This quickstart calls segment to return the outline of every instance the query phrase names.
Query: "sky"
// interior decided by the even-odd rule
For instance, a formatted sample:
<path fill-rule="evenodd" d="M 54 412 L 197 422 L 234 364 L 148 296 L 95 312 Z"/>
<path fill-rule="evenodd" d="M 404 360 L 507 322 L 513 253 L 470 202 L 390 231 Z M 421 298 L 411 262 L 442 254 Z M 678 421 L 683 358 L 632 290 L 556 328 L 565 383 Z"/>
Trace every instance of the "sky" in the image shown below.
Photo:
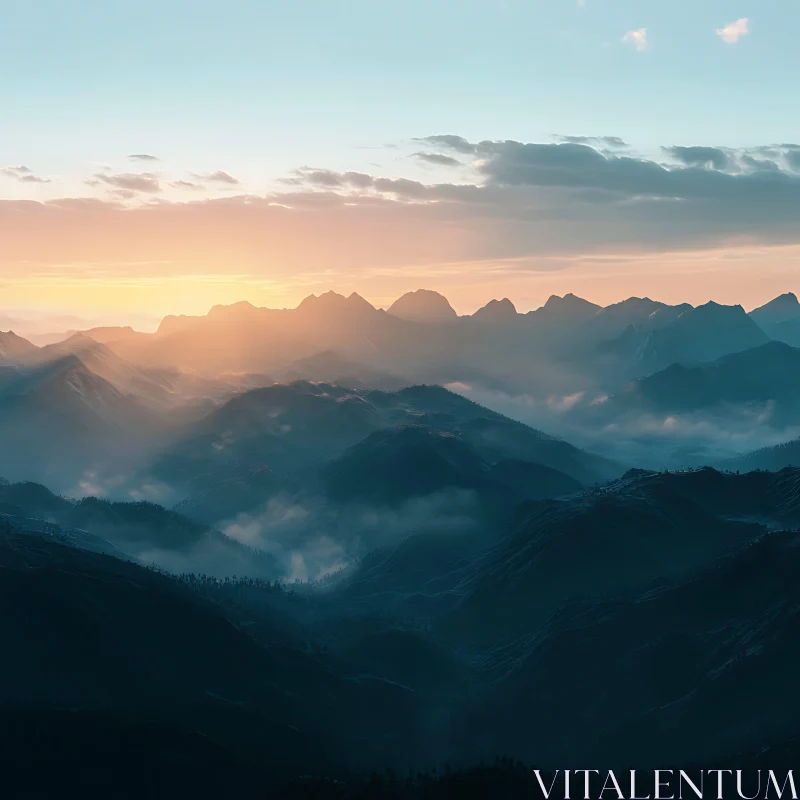
<path fill-rule="evenodd" d="M 169 313 L 204 313 L 211 305 L 245 300 L 274 307 L 292 306 L 309 293 L 357 291 L 379 306 L 417 287 L 440 290 L 464 313 L 505 295 L 525 311 L 569 290 L 603 304 L 639 294 L 670 302 L 739 302 L 749 309 L 784 291 L 800 290 L 800 108 L 795 101 L 799 61 L 800 3 L 794 0 L 461 0 L 226 0 L 0 0 L 3 29 L 0 146 L 0 285 L 4 312 L 66 311 L 119 321 Z"/>

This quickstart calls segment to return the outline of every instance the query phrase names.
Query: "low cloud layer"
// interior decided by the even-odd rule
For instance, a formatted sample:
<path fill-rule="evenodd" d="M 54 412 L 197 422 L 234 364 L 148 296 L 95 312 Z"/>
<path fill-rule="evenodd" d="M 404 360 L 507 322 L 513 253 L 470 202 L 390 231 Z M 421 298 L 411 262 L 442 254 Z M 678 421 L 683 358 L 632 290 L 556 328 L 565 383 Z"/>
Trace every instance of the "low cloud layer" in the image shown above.
<path fill-rule="evenodd" d="M 477 524 L 475 518 L 476 498 L 472 492 L 452 489 L 409 500 L 401 508 L 391 509 L 359 504 L 335 508 L 313 498 L 302 501 L 284 495 L 272 499 L 259 511 L 243 514 L 219 527 L 226 535 L 247 546 L 271 554 L 280 566 L 280 575 L 274 576 L 286 581 L 316 581 L 351 566 L 371 551 L 396 544 L 407 536 L 449 533 L 456 535 L 474 530 Z"/>

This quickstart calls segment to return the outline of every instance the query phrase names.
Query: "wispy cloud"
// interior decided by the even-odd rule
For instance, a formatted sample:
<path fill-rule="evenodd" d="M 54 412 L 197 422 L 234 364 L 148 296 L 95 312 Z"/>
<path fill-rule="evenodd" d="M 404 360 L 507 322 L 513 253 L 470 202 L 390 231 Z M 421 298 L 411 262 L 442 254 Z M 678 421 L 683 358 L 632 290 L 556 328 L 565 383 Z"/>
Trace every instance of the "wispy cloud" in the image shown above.
<path fill-rule="evenodd" d="M 128 156 L 129 160 L 133 161 L 142 162 L 150 162 L 159 161 L 159 158 L 153 155 L 149 154 L 132 154 Z"/>
<path fill-rule="evenodd" d="M 17 166 L 9 166 L 1 169 L 2 174 L 24 183 L 51 183 L 50 179 L 45 178 L 35 175 L 29 167 L 22 165 Z"/>
<path fill-rule="evenodd" d="M 417 152 L 413 157 L 426 163 L 439 166 L 461 166 L 461 162 L 453 157 L 438 153 Z"/>
<path fill-rule="evenodd" d="M 157 176 L 151 173 L 143 173 L 135 174 L 127 173 L 115 174 L 95 173 L 92 179 L 86 181 L 87 185 L 95 186 L 101 183 L 110 185 L 123 192 L 125 197 L 131 197 L 131 193 L 157 193 L 162 190 Z"/>
<path fill-rule="evenodd" d="M 651 46 L 650 42 L 648 40 L 648 30 L 646 27 L 626 32 L 622 39 L 623 43 L 631 44 L 637 52 L 643 52 L 649 50 Z"/>
<path fill-rule="evenodd" d="M 195 183 L 188 181 L 182 180 L 178 180 L 168 184 L 172 187 L 178 189 L 195 190 L 199 190 L 205 188 L 201 184 Z"/>
<path fill-rule="evenodd" d="M 557 136 L 556 138 L 560 141 L 569 143 L 578 144 L 599 145 L 604 147 L 624 149 L 629 146 L 622 138 L 615 136 Z"/>
<path fill-rule="evenodd" d="M 194 176 L 197 178 L 208 182 L 217 183 L 223 183 L 231 185 L 239 185 L 239 180 L 223 170 L 218 170 L 208 174 L 198 174 Z"/>
<path fill-rule="evenodd" d="M 716 33 L 726 44 L 735 44 L 741 37 L 746 36 L 749 32 L 749 22 L 748 18 L 741 18 L 720 29 L 716 29 Z"/>

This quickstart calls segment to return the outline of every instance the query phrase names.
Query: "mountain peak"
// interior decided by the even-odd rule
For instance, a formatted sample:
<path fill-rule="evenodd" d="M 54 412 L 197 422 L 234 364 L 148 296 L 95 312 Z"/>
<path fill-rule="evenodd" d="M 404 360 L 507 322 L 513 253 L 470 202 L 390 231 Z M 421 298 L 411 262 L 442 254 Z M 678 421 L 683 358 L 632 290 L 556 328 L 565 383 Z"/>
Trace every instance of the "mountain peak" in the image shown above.
<path fill-rule="evenodd" d="M 457 314 L 450 304 L 446 297 L 435 291 L 423 289 L 419 289 L 405 294 L 393 303 L 388 310 L 388 314 L 410 321 L 428 323 L 449 322 L 457 319 Z"/>
<path fill-rule="evenodd" d="M 40 349 L 35 345 L 11 331 L 6 332 L 0 332 L 0 362 L 14 362 L 32 357 Z"/>
<path fill-rule="evenodd" d="M 731 318 L 735 316 L 741 316 L 745 315 L 744 309 L 740 304 L 728 305 L 718 303 L 712 300 L 702 305 L 698 305 L 694 310 L 698 316 L 727 316 Z"/>
<path fill-rule="evenodd" d="M 472 315 L 473 319 L 479 319 L 487 321 L 502 321 L 517 318 L 517 311 L 513 303 L 507 298 L 503 298 L 502 300 L 494 299 L 478 310 Z"/>
<path fill-rule="evenodd" d="M 366 310 L 375 311 L 375 307 L 364 298 L 356 292 L 352 292 L 346 299 L 349 304 L 354 307 L 360 307 Z"/>
<path fill-rule="evenodd" d="M 182 331 L 196 324 L 203 317 L 186 315 L 168 315 L 163 317 L 157 330 L 157 335 L 164 336 Z"/>
<path fill-rule="evenodd" d="M 91 347 L 96 345 L 99 343 L 82 331 L 76 331 L 61 343 L 73 347 Z"/>
<path fill-rule="evenodd" d="M 240 301 L 229 305 L 223 305 L 221 304 L 213 306 L 208 313 L 207 317 L 210 319 L 240 319 L 257 313 L 262 310 L 248 301 Z"/>
<path fill-rule="evenodd" d="M 800 317 L 800 303 L 796 295 L 792 292 L 788 292 L 782 294 L 765 304 L 757 308 L 750 312 L 750 316 L 757 322 L 763 324 L 776 324 Z"/>
<path fill-rule="evenodd" d="M 319 295 L 309 295 L 299 304 L 296 310 L 320 312 L 331 311 L 351 311 L 355 310 L 370 311 L 375 311 L 374 307 L 360 295 L 354 292 L 347 296 L 337 293 L 333 289 Z"/>
<path fill-rule="evenodd" d="M 556 295 L 551 295 L 539 311 L 563 315 L 595 313 L 601 310 L 600 306 L 590 302 L 571 293 L 567 293 L 563 297 Z"/>

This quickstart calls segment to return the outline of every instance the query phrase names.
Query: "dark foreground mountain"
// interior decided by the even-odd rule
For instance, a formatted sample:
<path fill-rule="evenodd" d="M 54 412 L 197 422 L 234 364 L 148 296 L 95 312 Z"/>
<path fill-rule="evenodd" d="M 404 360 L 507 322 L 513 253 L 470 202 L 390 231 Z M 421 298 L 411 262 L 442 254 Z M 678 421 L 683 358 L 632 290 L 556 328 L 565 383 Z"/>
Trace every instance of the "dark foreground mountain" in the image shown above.
<path fill-rule="evenodd" d="M 800 470 L 731 476 L 709 469 L 679 474 L 634 472 L 600 490 L 560 500 L 531 503 L 501 542 L 456 534 L 405 541 L 365 562 L 339 583 L 291 591 L 251 579 L 176 578 L 53 539 L 21 525 L 0 527 L 0 637 L 14 658 L 2 659 L 0 724 L 16 760 L 13 774 L 41 784 L 42 765 L 62 762 L 69 780 L 114 780 L 136 752 L 141 768 L 129 785 L 169 785 L 183 766 L 205 776 L 213 764 L 236 788 L 251 779 L 299 796 L 362 796 L 358 775 L 390 767 L 396 776 L 374 781 L 371 790 L 415 798 L 428 777 L 404 778 L 449 763 L 465 786 L 504 781 L 494 768 L 460 771 L 504 752 L 514 760 L 501 769 L 517 792 L 524 785 L 516 761 L 548 768 L 590 763 L 618 768 L 723 763 L 739 754 L 767 753 L 766 746 L 790 742 L 800 703 L 793 672 L 798 653 L 797 574 L 800 556 Z M 25 487 L 15 490 L 16 499 L 42 493 Z"/>
<path fill-rule="evenodd" d="M 106 553 L 148 565 L 155 563 L 176 571 L 191 569 L 222 577 L 233 574 L 247 574 L 259 577 L 274 577 L 279 570 L 275 559 L 263 552 L 249 548 L 208 526 L 194 522 L 176 512 L 147 501 L 125 502 L 111 501 L 91 496 L 76 500 L 57 496 L 41 485 L 29 482 L 15 483 L 0 480 L 0 524 L 17 528 L 21 527 L 48 535 L 55 541 L 74 545 L 96 552 Z"/>

